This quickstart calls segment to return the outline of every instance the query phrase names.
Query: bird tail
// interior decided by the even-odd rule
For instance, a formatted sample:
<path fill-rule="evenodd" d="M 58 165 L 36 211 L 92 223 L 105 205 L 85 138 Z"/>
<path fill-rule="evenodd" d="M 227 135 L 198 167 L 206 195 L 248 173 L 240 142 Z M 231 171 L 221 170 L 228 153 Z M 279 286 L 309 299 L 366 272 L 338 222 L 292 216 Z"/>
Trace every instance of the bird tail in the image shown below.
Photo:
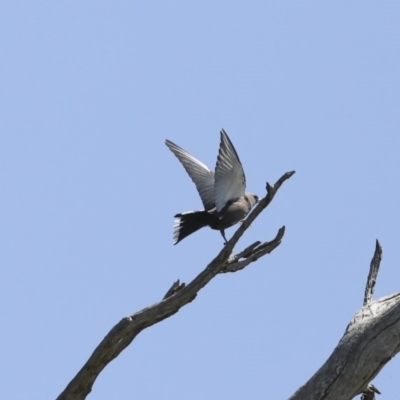
<path fill-rule="evenodd" d="M 206 211 L 191 211 L 189 212 L 181 213 L 175 215 L 174 226 L 174 244 L 178 243 L 185 238 L 198 230 L 211 224 L 213 220 L 213 215 Z"/>

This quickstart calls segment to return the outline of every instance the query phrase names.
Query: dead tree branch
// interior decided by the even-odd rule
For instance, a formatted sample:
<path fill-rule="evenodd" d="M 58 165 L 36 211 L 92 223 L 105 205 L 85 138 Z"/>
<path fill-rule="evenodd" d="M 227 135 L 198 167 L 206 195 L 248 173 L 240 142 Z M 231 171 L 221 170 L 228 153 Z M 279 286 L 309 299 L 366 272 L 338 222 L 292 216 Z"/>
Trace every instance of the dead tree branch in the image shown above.
<path fill-rule="evenodd" d="M 364 306 L 371 303 L 374 291 L 376 280 L 380 265 L 382 257 L 382 248 L 378 240 L 376 240 L 376 244 L 375 251 L 373 257 L 371 261 L 369 274 L 367 280 L 364 298 Z"/>
<path fill-rule="evenodd" d="M 175 314 L 180 308 L 194 300 L 198 292 L 212 280 L 220 272 L 232 272 L 242 269 L 247 265 L 274 250 L 281 242 L 284 232 L 284 226 L 279 230 L 277 235 L 272 241 L 261 244 L 257 243 L 247 248 L 237 256 L 231 255 L 233 249 L 243 234 L 262 211 L 270 204 L 281 185 L 294 174 L 294 170 L 285 174 L 273 185 L 267 184 L 267 194 L 259 203 L 216 257 L 211 262 L 193 281 L 186 285 L 178 280 L 170 288 L 162 301 L 146 308 L 128 317 L 124 318 L 113 327 L 96 349 L 82 368 L 58 397 L 57 400 L 83 400 L 91 391 L 95 381 L 103 369 L 129 345 L 141 331 Z M 238 260 L 247 257 L 242 261 Z"/>
<path fill-rule="evenodd" d="M 369 305 L 372 301 L 375 286 L 377 277 L 379 271 L 380 265 L 382 258 L 382 248 L 378 240 L 376 242 L 375 251 L 370 264 L 370 268 L 366 284 L 363 306 Z M 375 400 L 376 397 L 375 394 L 381 394 L 380 392 L 373 384 L 369 383 L 366 388 L 362 390 L 361 395 L 361 400 Z"/>
<path fill-rule="evenodd" d="M 350 400 L 362 393 L 362 399 L 375 399 L 375 393 L 380 394 L 379 390 L 370 383 L 388 361 L 400 351 L 400 292 L 372 302 L 372 295 L 382 255 L 382 249 L 377 240 L 374 255 L 372 259 L 364 299 L 364 305 L 355 315 L 349 324 L 342 338 L 330 357 L 311 379 L 292 396 L 289 400 Z"/>

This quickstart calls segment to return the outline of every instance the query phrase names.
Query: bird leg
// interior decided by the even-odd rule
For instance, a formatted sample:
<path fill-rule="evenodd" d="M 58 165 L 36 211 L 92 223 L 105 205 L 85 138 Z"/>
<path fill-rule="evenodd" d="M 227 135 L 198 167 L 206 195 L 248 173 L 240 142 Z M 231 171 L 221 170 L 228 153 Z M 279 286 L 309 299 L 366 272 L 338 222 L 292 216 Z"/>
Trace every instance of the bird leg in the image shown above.
<path fill-rule="evenodd" d="M 225 244 L 228 242 L 225 236 L 225 234 L 224 229 L 221 229 L 220 232 L 225 241 L 224 245 Z"/>

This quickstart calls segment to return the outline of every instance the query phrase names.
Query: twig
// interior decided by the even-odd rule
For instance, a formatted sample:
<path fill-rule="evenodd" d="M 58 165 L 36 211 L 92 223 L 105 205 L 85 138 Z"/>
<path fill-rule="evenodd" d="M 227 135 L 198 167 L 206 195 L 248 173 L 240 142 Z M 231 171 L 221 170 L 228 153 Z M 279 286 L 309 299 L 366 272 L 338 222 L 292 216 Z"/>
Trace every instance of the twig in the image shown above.
<path fill-rule="evenodd" d="M 220 273 L 236 272 L 243 269 L 251 263 L 257 260 L 261 257 L 271 252 L 280 245 L 282 239 L 285 232 L 285 226 L 281 227 L 276 236 L 273 240 L 264 243 L 252 249 L 251 253 L 246 253 L 245 252 L 246 256 L 245 260 L 239 261 L 239 259 L 243 257 L 242 252 L 233 258 L 225 267 Z"/>
<path fill-rule="evenodd" d="M 370 268 L 366 284 L 364 299 L 363 305 L 365 306 L 371 303 L 373 295 L 377 277 L 379 271 L 380 265 L 382 258 L 382 247 L 377 239 L 374 254 L 370 264 Z M 372 384 L 370 382 L 367 387 L 361 394 L 361 400 L 375 400 L 375 395 L 376 393 L 380 394 L 379 390 Z"/>
<path fill-rule="evenodd" d="M 235 259 L 238 260 L 241 258 L 246 258 L 250 256 L 255 248 L 259 246 L 262 243 L 259 241 L 257 241 L 255 242 L 246 248 L 241 252 L 234 256 Z"/>
<path fill-rule="evenodd" d="M 376 244 L 375 251 L 373 257 L 371 261 L 370 268 L 365 290 L 364 301 L 363 305 L 365 306 L 371 302 L 374 291 L 377 275 L 379 271 L 380 263 L 382 259 L 382 248 L 378 240 L 376 240 Z"/>
<path fill-rule="evenodd" d="M 178 280 L 173 283 L 173 284 L 167 292 L 163 298 L 164 299 L 165 299 L 173 295 L 185 287 L 185 283 L 180 283 L 180 282 L 179 278 Z"/>

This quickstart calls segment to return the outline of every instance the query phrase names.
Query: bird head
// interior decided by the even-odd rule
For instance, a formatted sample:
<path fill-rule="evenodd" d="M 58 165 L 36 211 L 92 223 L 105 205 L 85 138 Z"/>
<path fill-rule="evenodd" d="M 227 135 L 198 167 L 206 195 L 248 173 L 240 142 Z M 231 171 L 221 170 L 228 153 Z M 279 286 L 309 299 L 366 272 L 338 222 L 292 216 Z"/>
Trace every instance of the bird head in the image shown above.
<path fill-rule="evenodd" d="M 259 197 L 257 195 L 250 193 L 246 193 L 245 195 L 247 198 L 248 202 L 249 202 L 251 207 L 252 207 L 259 202 Z"/>

